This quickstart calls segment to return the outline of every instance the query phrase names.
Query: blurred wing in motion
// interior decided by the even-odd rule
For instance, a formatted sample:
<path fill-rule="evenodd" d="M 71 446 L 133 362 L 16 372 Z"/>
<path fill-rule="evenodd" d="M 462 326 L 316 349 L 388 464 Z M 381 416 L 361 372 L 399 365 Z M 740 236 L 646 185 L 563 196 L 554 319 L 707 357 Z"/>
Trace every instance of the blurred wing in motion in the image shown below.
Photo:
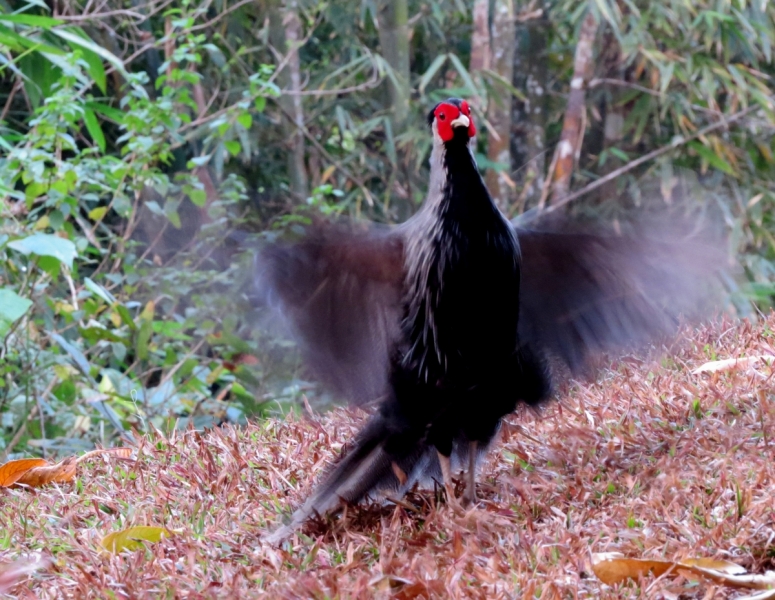
<path fill-rule="evenodd" d="M 300 348 L 306 364 L 316 379 L 337 395 L 355 404 L 362 405 L 379 399 L 387 390 L 390 352 L 400 332 L 401 309 L 400 304 L 403 281 L 403 239 L 397 232 L 373 227 L 368 229 L 355 225 L 348 227 L 328 224 L 316 226 L 307 231 L 303 240 L 295 243 L 276 243 L 259 252 L 256 262 L 258 292 L 285 320 Z"/>
<path fill-rule="evenodd" d="M 689 222 L 668 219 L 664 216 L 633 228 L 630 233 L 624 235 L 578 232 L 562 220 L 529 230 L 517 228 L 522 255 L 522 275 L 519 328 L 521 342 L 559 357 L 575 372 L 583 369 L 591 355 L 601 352 L 626 349 L 647 343 L 660 336 L 674 333 L 682 317 L 699 317 L 707 308 L 713 281 L 726 264 L 726 244 L 705 230 L 689 234 Z"/>

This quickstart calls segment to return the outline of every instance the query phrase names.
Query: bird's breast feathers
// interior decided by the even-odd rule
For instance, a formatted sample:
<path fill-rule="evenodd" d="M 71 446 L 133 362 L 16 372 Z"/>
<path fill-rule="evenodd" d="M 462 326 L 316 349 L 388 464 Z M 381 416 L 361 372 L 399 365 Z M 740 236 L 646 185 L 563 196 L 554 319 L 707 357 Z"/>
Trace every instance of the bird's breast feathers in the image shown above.
<path fill-rule="evenodd" d="M 402 365 L 416 371 L 425 382 L 439 381 L 445 378 L 452 364 L 470 364 L 470 357 L 481 354 L 494 334 L 493 321 L 498 318 L 508 330 L 508 322 L 517 323 L 519 272 L 516 237 L 504 221 L 504 227 L 470 228 L 456 221 L 436 219 L 430 227 L 420 230 L 424 235 L 413 236 L 409 241 L 404 319 L 403 326 L 408 344 L 402 354 Z M 516 330 L 515 325 L 503 334 L 511 338 Z M 491 308 L 499 314 L 493 315 Z"/>

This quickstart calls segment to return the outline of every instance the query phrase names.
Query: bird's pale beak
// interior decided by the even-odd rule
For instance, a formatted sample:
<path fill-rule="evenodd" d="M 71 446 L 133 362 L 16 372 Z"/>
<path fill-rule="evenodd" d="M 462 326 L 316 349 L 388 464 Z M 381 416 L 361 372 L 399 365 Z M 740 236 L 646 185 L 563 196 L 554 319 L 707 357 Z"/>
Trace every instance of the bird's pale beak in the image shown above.
<path fill-rule="evenodd" d="M 453 128 L 457 127 L 461 127 L 468 128 L 470 124 L 470 118 L 463 114 L 460 114 L 457 118 L 453 120 L 450 124 Z"/>

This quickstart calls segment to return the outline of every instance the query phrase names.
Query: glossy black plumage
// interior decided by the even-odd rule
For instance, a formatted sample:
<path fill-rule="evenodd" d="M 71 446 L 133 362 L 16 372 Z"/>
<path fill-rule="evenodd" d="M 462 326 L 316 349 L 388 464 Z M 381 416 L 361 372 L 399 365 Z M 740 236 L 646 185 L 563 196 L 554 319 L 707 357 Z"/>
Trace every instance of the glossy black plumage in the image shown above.
<path fill-rule="evenodd" d="M 516 229 L 498 211 L 484 185 L 471 152 L 466 128 L 458 125 L 449 141 L 442 140 L 432 113 L 430 121 L 434 138 L 428 199 L 416 216 L 395 228 L 332 225 L 313 227 L 303 242 L 271 245 L 257 259 L 258 287 L 289 325 L 313 374 L 338 395 L 358 405 L 376 404 L 375 411 L 348 453 L 323 477 L 320 485 L 288 525 L 275 532 L 272 539 L 279 540 L 311 515 L 327 513 L 342 504 L 386 492 L 400 495 L 419 480 L 441 480 L 446 456 L 451 458 L 451 467 L 475 467 L 476 456 L 488 448 L 503 418 L 521 402 L 536 404 L 551 396 L 550 362 L 561 362 L 578 372 L 595 353 L 633 347 L 675 330 L 679 315 L 693 312 L 702 300 L 707 276 L 717 270 L 722 252 L 701 235 L 686 239 L 672 233 L 660 241 L 637 229 L 625 236 L 574 231 L 573 225 L 560 219 L 529 229 Z M 449 100 L 443 105 L 461 110 L 461 101 Z"/>

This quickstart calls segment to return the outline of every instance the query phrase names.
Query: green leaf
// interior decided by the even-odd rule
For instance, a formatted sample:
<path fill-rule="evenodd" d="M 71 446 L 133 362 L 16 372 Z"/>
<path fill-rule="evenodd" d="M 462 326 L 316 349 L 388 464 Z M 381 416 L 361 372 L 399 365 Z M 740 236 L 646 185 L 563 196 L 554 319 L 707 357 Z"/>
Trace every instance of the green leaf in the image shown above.
<path fill-rule="evenodd" d="M 42 182 L 32 181 L 25 189 L 25 196 L 28 203 L 28 207 L 31 207 L 32 202 L 39 197 L 47 193 L 49 189 L 49 182 Z"/>
<path fill-rule="evenodd" d="M 252 116 L 248 113 L 241 113 L 237 118 L 237 122 L 241 125 L 246 129 L 250 129 L 252 125 Z"/>
<path fill-rule="evenodd" d="M 500 74 L 490 69 L 483 69 L 481 73 L 497 83 L 507 90 L 511 94 L 521 101 L 526 103 L 527 99 L 526 97 L 521 91 L 515 87 L 505 78 Z M 509 102 L 509 99 L 505 100 Z"/>
<path fill-rule="evenodd" d="M 85 39 L 78 34 L 66 29 L 53 29 L 52 32 L 66 41 L 70 43 L 90 51 L 94 53 L 114 66 L 118 72 L 126 77 L 127 75 L 123 62 L 113 54 L 105 49 L 97 45 L 89 39 Z"/>
<path fill-rule="evenodd" d="M 63 23 L 61 20 L 55 19 L 50 17 L 24 14 L 0 14 L 0 21 L 18 23 L 35 27 L 40 27 L 46 29 L 59 25 Z"/>
<path fill-rule="evenodd" d="M 141 360 L 147 360 L 149 353 L 149 342 L 153 331 L 152 328 L 152 321 L 144 320 L 141 324 L 137 333 L 135 341 L 135 349 L 136 357 Z"/>
<path fill-rule="evenodd" d="M 113 355 L 118 361 L 123 361 L 126 356 L 127 349 L 123 342 L 115 342 L 111 344 Z"/>
<path fill-rule="evenodd" d="M 107 79 L 105 70 L 102 59 L 95 53 L 84 48 L 81 48 L 83 59 L 88 65 L 88 73 L 103 94 L 107 93 Z"/>
<path fill-rule="evenodd" d="M 64 223 L 65 219 L 64 215 L 61 210 L 55 209 L 49 213 L 49 220 L 50 226 L 55 230 L 61 229 Z"/>
<path fill-rule="evenodd" d="M 19 35 L 14 32 L 9 33 L 9 29 L 4 28 L 0 28 L 0 45 L 4 45 L 13 52 L 20 52 L 27 47 L 26 40 L 22 39 Z M 5 57 L 2 62 L 6 62 Z"/>
<path fill-rule="evenodd" d="M 699 156 L 706 161 L 711 166 L 730 175 L 735 175 L 734 169 L 732 167 L 729 163 L 720 157 L 713 151 L 697 141 L 693 141 L 688 144 L 689 147 L 696 151 Z"/>
<path fill-rule="evenodd" d="M 189 194 L 189 197 L 193 204 L 199 207 L 205 206 L 207 199 L 207 195 L 205 190 L 199 189 L 192 189 Z"/>
<path fill-rule="evenodd" d="M 55 66 L 49 59 L 54 54 L 47 51 L 45 54 L 38 52 L 28 53 L 20 57 L 18 61 L 20 70 L 24 73 L 24 87 L 34 107 L 39 106 L 44 98 L 50 95 L 51 86 L 58 81 L 61 76 L 61 69 Z"/>
<path fill-rule="evenodd" d="M 194 157 L 189 160 L 187 164 L 187 168 L 192 169 L 195 167 L 203 166 L 207 164 L 210 160 L 213 154 L 206 154 L 208 155 Z"/>
<path fill-rule="evenodd" d="M 9 247 L 25 255 L 34 254 L 40 256 L 49 256 L 57 259 L 71 269 L 74 259 L 77 255 L 75 244 L 71 241 L 51 234 L 35 234 L 31 236 L 13 241 L 8 244 Z"/>
<path fill-rule="evenodd" d="M 14 322 L 23 316 L 33 304 L 29 299 L 21 297 L 12 290 L 7 288 L 0 288 L 0 342 L 4 339 Z"/>
<path fill-rule="evenodd" d="M 58 343 L 73 360 L 82 373 L 88 377 L 90 377 L 90 365 L 83 353 L 78 348 L 67 341 L 60 335 L 53 332 L 49 334 L 52 339 Z"/>
<path fill-rule="evenodd" d="M 192 338 L 181 331 L 183 327 L 180 323 L 173 321 L 153 321 L 153 331 L 166 337 L 183 341 L 190 341 Z"/>
<path fill-rule="evenodd" d="M 103 206 L 92 209 L 88 214 L 89 218 L 94 221 L 99 221 L 103 219 L 108 210 L 109 207 Z"/>
<path fill-rule="evenodd" d="M 169 537 L 174 534 L 169 530 L 163 527 L 145 526 L 135 526 L 127 529 L 109 534 L 101 541 L 101 545 L 108 551 L 114 553 L 119 553 L 125 550 L 133 551 L 143 549 L 146 543 L 156 543 L 165 537 Z"/>
<path fill-rule="evenodd" d="M 180 203 L 180 199 L 167 198 L 163 210 L 164 214 L 173 226 L 177 229 L 181 229 L 181 222 L 178 210 Z"/>
<path fill-rule="evenodd" d="M 61 267 L 61 263 L 58 259 L 48 256 L 41 256 L 38 261 L 38 267 L 44 272 L 50 275 L 52 279 L 57 277 L 59 275 Z"/>
<path fill-rule="evenodd" d="M 115 304 L 114 308 L 120 317 L 122 322 L 134 331 L 138 328 L 131 316 L 130 312 L 125 306 L 120 304 Z"/>
<path fill-rule="evenodd" d="M 471 94 L 482 96 L 481 92 L 474 82 L 470 74 L 458 57 L 454 54 L 450 53 L 448 56 L 453 65 L 463 80 L 464 84 L 469 88 Z"/>
<path fill-rule="evenodd" d="M 120 110 L 99 102 L 86 102 L 85 107 L 110 119 L 118 123 L 122 123 L 125 116 L 124 112 Z"/>
<path fill-rule="evenodd" d="M 230 155 L 234 156 L 238 155 L 241 150 L 241 146 L 239 142 L 235 140 L 232 140 L 224 142 L 224 146 Z"/>
<path fill-rule="evenodd" d="M 425 89 L 430 82 L 446 61 L 448 57 L 448 54 L 443 54 L 436 57 L 436 58 L 431 64 L 423 75 L 418 83 L 418 90 L 420 94 L 424 94 Z"/>
<path fill-rule="evenodd" d="M 103 287 L 89 278 L 87 276 L 84 280 L 84 284 L 87 289 L 102 299 L 108 304 L 111 305 L 116 302 L 116 298 L 109 292 Z"/>
<path fill-rule="evenodd" d="M 94 344 L 99 341 L 103 340 L 107 340 L 112 342 L 121 343 L 125 340 L 120 336 L 105 328 L 96 326 L 84 328 L 78 328 L 79 332 L 83 338 L 91 344 Z"/>
<path fill-rule="evenodd" d="M 612 147 L 608 149 L 612 155 L 618 158 L 624 162 L 628 162 L 630 160 L 629 155 L 625 152 L 618 148 Z"/>
<path fill-rule="evenodd" d="M 104 134 L 94 111 L 87 108 L 84 111 L 84 120 L 87 129 L 94 142 L 96 143 L 102 152 L 105 152 L 106 146 L 106 140 Z"/>
<path fill-rule="evenodd" d="M 608 4 L 608 0 L 593 0 L 598 10 L 603 17 L 611 26 L 617 38 L 621 37 L 618 20 L 613 11 L 619 12 Z"/>
<path fill-rule="evenodd" d="M 0 33 L 7 39 L 12 42 L 10 45 L 17 44 L 32 51 L 44 51 L 51 54 L 60 55 L 67 54 L 64 50 L 30 37 L 25 37 L 10 28 L 0 25 Z"/>

